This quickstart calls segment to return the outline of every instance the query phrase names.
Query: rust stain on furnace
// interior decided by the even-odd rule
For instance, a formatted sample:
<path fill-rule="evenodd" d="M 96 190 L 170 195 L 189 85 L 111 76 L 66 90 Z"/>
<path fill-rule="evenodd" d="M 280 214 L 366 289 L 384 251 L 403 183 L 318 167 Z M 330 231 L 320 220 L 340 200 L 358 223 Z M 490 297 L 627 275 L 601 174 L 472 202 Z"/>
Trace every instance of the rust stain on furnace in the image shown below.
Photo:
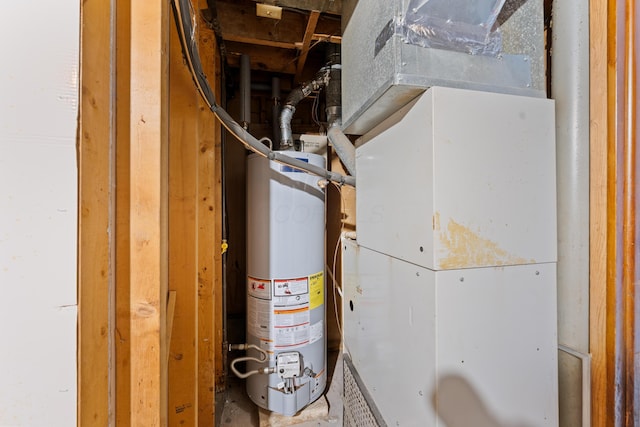
<path fill-rule="evenodd" d="M 440 267 L 444 269 L 450 269 L 485 266 L 517 265 L 530 263 L 535 261 L 514 256 L 503 249 L 495 242 L 480 236 L 469 228 L 450 219 L 447 226 L 447 230 L 440 233 L 440 241 L 443 247 L 443 252 L 447 255 L 439 261 Z"/>
<path fill-rule="evenodd" d="M 441 229 L 440 224 L 440 213 L 436 211 L 432 218 L 432 228 L 434 231 L 438 231 Z"/>

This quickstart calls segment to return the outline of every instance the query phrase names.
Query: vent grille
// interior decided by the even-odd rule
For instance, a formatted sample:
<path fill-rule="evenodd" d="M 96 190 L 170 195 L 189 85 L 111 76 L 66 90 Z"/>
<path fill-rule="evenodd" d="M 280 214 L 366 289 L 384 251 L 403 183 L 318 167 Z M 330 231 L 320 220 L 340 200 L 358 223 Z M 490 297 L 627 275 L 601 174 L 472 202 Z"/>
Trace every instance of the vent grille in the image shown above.
<path fill-rule="evenodd" d="M 344 413 L 343 422 L 344 427 L 387 427 L 384 422 L 368 393 L 364 387 L 349 357 L 345 353 L 344 358 Z"/>

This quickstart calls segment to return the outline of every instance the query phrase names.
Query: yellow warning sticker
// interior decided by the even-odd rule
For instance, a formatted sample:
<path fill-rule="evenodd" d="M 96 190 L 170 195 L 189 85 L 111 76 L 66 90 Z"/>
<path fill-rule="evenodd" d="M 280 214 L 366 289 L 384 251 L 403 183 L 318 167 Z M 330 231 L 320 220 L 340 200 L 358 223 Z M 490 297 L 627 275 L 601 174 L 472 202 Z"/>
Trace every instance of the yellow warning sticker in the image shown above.
<path fill-rule="evenodd" d="M 311 310 L 324 304 L 324 283 L 323 272 L 320 272 L 309 276 L 310 306 Z"/>

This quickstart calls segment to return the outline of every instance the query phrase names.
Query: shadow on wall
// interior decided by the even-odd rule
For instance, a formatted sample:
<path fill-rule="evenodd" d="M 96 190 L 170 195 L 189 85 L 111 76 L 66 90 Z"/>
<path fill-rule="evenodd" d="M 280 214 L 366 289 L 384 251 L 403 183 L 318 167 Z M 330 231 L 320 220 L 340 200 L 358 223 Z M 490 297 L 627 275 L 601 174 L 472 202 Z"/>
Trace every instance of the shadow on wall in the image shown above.
<path fill-rule="evenodd" d="M 440 380 L 437 387 L 438 392 L 433 394 L 432 399 L 432 403 L 438 415 L 447 427 L 531 427 L 524 424 L 505 424 L 492 415 L 489 410 L 483 402 L 480 396 L 470 383 L 461 376 L 453 375 L 448 375 Z"/>

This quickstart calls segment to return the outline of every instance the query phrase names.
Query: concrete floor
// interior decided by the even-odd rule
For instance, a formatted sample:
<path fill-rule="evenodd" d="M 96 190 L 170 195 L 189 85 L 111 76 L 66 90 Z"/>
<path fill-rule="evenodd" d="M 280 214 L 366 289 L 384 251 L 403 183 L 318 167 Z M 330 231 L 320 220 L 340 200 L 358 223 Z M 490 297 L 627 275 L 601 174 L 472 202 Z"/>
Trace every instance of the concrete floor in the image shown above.
<path fill-rule="evenodd" d="M 342 359 L 337 352 L 329 352 L 328 357 L 328 369 L 329 375 L 328 384 L 325 394 L 329 407 L 328 411 L 318 411 L 312 408 L 313 413 L 304 414 L 304 410 L 295 417 L 270 416 L 269 411 L 261 410 L 251 402 L 246 393 L 244 381 L 233 376 L 228 378 L 226 391 L 220 396 L 216 413 L 221 414 L 215 424 L 220 427 L 276 427 L 283 426 L 310 427 L 331 427 L 342 426 L 343 409 L 342 404 Z"/>

